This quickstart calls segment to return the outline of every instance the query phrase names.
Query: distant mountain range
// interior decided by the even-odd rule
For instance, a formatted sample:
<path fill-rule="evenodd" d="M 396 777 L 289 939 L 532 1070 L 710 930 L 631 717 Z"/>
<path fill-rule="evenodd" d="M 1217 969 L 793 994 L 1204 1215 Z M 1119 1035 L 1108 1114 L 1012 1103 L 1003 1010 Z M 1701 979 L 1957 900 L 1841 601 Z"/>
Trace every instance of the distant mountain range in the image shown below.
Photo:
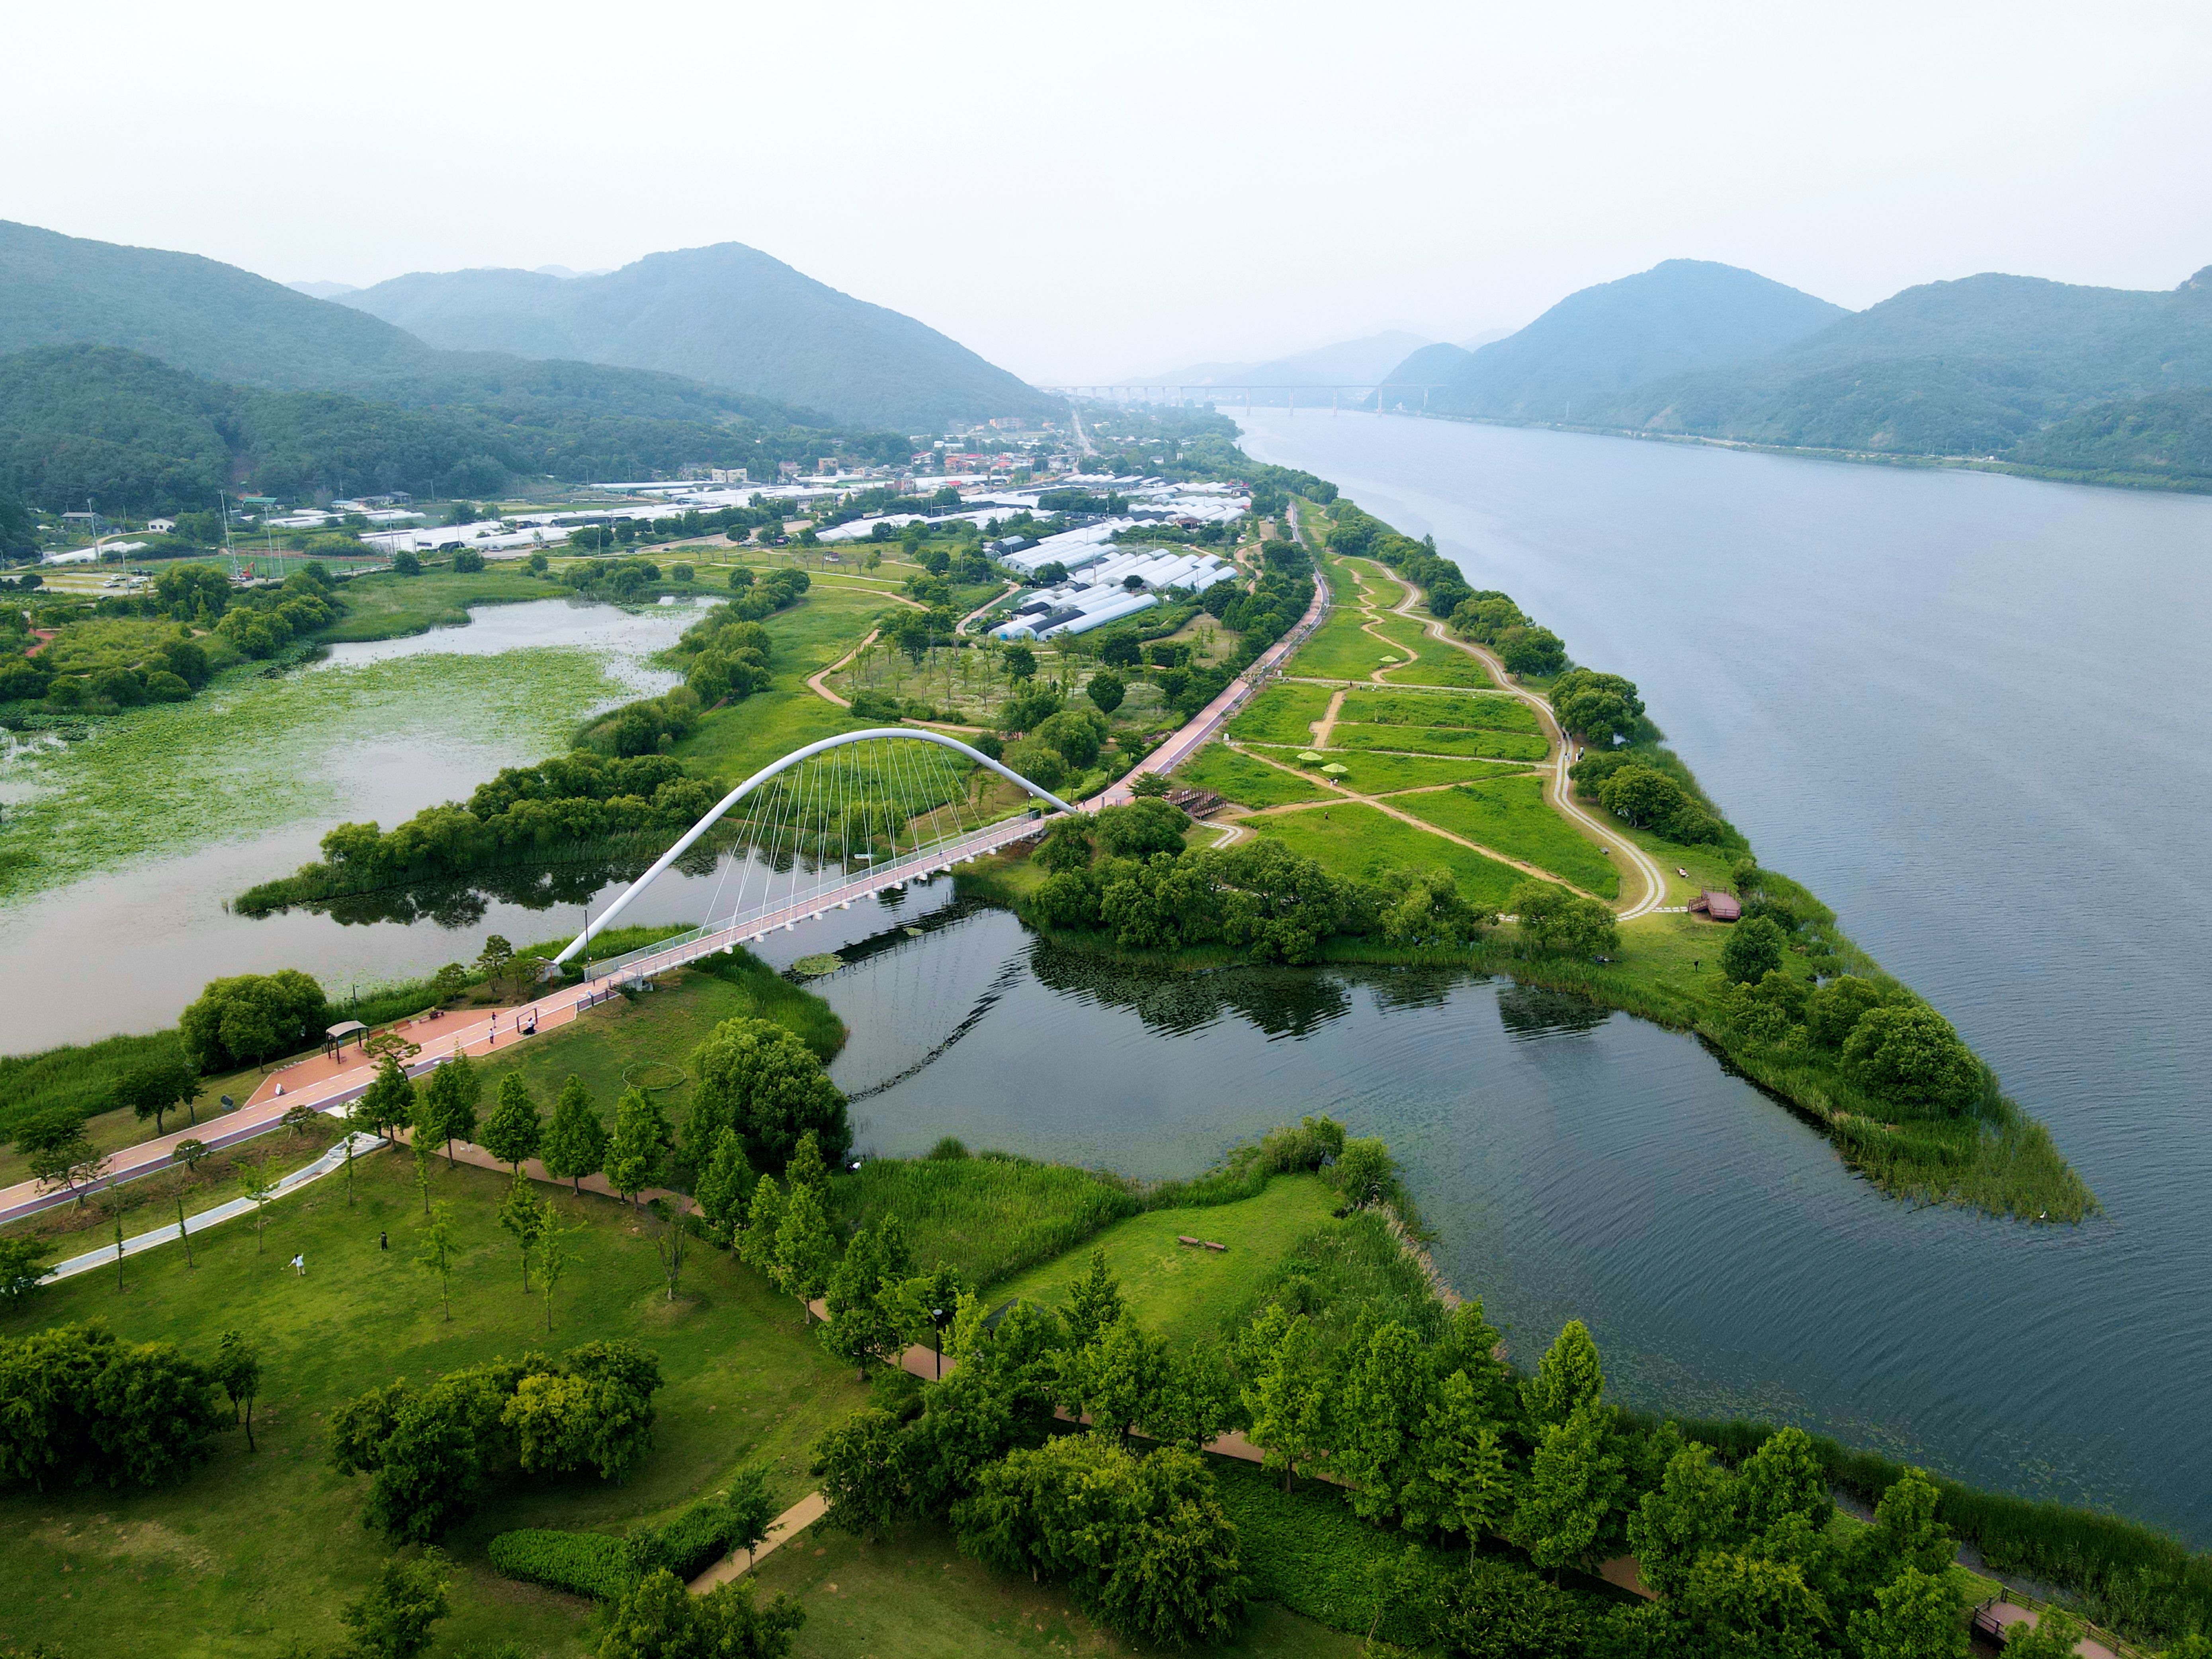
<path fill-rule="evenodd" d="M 1773 446 L 1904 456 L 1983 457 L 2124 482 L 2212 483 L 2212 267 L 2166 293 L 2096 289 L 1995 273 L 1917 286 L 1856 314 L 1746 270 L 1707 262 L 1675 260 L 1568 296 L 1518 333 L 1472 352 L 1448 345 L 1424 346 L 1392 369 L 1378 396 L 1382 406 L 1500 420 L 1741 440 Z"/>
<path fill-rule="evenodd" d="M 1138 377 L 1128 384 L 1195 387 L 1218 385 L 1280 386 L 1317 384 L 1371 384 L 1410 353 L 1430 343 L 1425 337 L 1401 330 L 1390 330 L 1263 362 L 1206 362 Z"/>
<path fill-rule="evenodd" d="M 950 338 L 902 314 L 844 295 L 749 246 L 729 244 L 651 255 L 605 276 L 496 269 L 410 275 L 337 296 L 338 303 L 392 324 L 436 347 L 657 370 L 825 412 L 842 423 L 923 432 L 989 416 L 1048 417 L 1061 405 Z"/>

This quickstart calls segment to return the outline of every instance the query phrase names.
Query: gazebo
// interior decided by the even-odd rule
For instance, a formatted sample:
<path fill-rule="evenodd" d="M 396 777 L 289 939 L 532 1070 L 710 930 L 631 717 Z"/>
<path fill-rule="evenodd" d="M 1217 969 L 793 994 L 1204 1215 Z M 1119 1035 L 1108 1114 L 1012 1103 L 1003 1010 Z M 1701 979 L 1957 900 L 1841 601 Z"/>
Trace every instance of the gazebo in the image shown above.
<path fill-rule="evenodd" d="M 326 1028 L 326 1043 L 332 1054 L 341 1049 L 349 1039 L 366 1036 L 369 1028 L 359 1020 L 349 1020 Z"/>

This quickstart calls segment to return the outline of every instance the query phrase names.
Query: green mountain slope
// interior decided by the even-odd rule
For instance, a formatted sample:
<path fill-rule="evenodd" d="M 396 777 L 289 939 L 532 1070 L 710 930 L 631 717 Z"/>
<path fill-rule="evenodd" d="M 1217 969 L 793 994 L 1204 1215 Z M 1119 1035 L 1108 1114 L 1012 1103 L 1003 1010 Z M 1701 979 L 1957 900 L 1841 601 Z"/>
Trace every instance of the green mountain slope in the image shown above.
<path fill-rule="evenodd" d="M 49 511 L 83 506 L 88 497 L 108 513 L 151 513 L 210 507 L 216 490 L 269 494 L 286 500 L 401 489 L 422 496 L 495 494 L 512 475 L 547 474 L 574 479 L 647 476 L 693 462 L 732 465 L 804 457 L 818 452 L 818 432 L 729 415 L 711 422 L 592 412 L 587 402 L 520 398 L 495 409 L 472 405 L 422 410 L 340 393 L 238 386 L 185 373 L 143 353 L 110 346 L 46 346 L 0 358 L 0 479 Z M 904 436 L 851 434 L 846 452 L 904 455 Z"/>
<path fill-rule="evenodd" d="M 1850 315 L 1844 309 L 1747 270 L 1711 262 L 1676 259 L 1637 275 L 1571 294 L 1522 331 L 1457 358 L 1454 348 L 1428 348 L 1389 377 L 1408 382 L 1434 380 L 1439 368 L 1447 372 L 1447 383 L 1430 396 L 1431 410 L 1508 419 L 1583 420 L 1626 391 L 1662 377 L 1766 356 Z"/>
<path fill-rule="evenodd" d="M 489 350 L 660 370 L 826 411 L 847 422 L 933 431 L 949 420 L 1051 416 L 1057 403 L 939 332 L 904 315 L 842 294 L 752 248 L 731 243 L 653 255 L 605 276 L 568 279 L 510 269 L 410 275 L 343 297 L 341 301 L 446 349 Z"/>
<path fill-rule="evenodd" d="M 44 346 L 83 343 L 124 347 L 217 380 L 282 389 L 338 391 L 414 406 L 467 404 L 526 411 L 559 408 L 601 420 L 621 416 L 713 422 L 734 415 L 787 422 L 795 413 L 765 398 L 750 397 L 670 374 L 580 363 L 551 363 L 493 354 L 442 351 L 370 315 L 305 295 L 234 267 L 191 255 L 107 244 L 0 221 L 0 355 Z"/>

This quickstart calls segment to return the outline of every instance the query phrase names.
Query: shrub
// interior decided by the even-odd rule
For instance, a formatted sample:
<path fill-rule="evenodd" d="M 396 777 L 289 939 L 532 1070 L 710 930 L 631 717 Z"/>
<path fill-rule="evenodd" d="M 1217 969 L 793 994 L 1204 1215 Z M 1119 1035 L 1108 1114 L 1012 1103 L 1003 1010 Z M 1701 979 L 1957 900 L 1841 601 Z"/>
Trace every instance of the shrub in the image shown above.
<path fill-rule="evenodd" d="M 491 1540 L 486 1553 L 492 1565 L 507 1577 L 543 1585 L 598 1600 L 612 1601 L 627 1593 L 636 1581 L 622 1539 L 604 1534 L 549 1529 L 523 1529 L 498 1534 Z"/>
<path fill-rule="evenodd" d="M 458 574 L 474 574 L 482 572 L 485 567 L 484 557 L 480 551 L 471 549 L 461 549 L 455 552 L 453 558 L 453 569 Z"/>
<path fill-rule="evenodd" d="M 1739 983 L 1755 983 L 1782 965 L 1787 938 L 1779 926 L 1769 917 L 1752 917 L 1738 922 L 1730 930 L 1720 953 L 1722 969 L 1728 977 Z"/>

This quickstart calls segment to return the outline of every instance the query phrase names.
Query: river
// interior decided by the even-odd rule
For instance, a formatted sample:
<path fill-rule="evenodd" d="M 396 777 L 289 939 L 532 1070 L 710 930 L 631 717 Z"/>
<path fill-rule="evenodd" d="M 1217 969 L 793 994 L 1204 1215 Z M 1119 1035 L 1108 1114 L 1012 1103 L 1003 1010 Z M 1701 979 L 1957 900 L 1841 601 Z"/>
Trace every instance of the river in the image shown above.
<path fill-rule="evenodd" d="M 1821 1429 L 1990 1486 L 2103 1506 L 2212 1544 L 2212 983 L 2199 954 L 2212 919 L 2212 759 L 2201 738 L 2212 671 L 2212 501 L 1452 423 L 1259 411 L 1246 422 L 1252 453 L 1316 471 L 1560 631 L 1579 660 L 1635 678 L 1674 744 L 1770 864 L 1808 883 L 1863 944 L 1950 1014 L 2101 1196 L 2107 1215 L 2080 1229 L 2047 1230 L 1887 1201 L 1843 1169 L 1824 1141 L 1723 1070 L 1692 1040 L 1495 985 L 1401 975 L 1225 975 L 1157 985 L 1040 951 L 1003 916 L 975 915 L 823 982 L 858 1034 L 836 1070 L 848 1088 L 867 1089 L 958 1034 L 933 1061 L 856 1108 L 884 1151 L 915 1152 L 938 1135 L 1168 1174 L 1285 1118 L 1324 1109 L 1400 1148 L 1453 1283 L 1485 1300 L 1524 1358 L 1569 1316 L 1589 1322 L 1624 1398 L 1705 1414 L 1740 1411 Z"/>

